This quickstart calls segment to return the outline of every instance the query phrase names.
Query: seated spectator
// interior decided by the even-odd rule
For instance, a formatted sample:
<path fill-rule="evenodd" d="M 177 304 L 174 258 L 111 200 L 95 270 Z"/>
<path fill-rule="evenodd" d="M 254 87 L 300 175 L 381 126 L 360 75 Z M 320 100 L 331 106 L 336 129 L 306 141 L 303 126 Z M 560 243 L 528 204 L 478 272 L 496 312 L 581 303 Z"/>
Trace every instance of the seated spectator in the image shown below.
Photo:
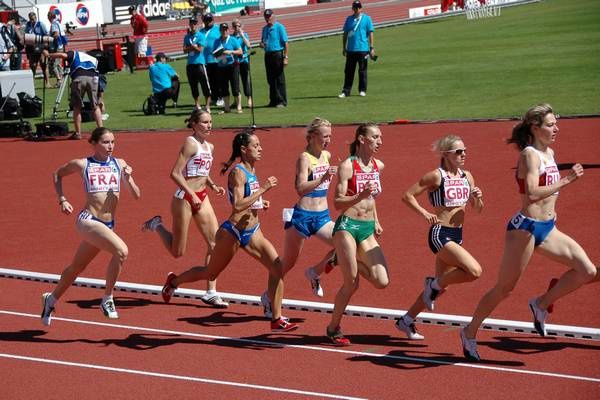
<path fill-rule="evenodd" d="M 174 70 L 167 62 L 167 57 L 163 52 L 157 54 L 155 58 L 156 62 L 149 67 L 149 76 L 152 86 L 153 95 L 158 101 L 160 113 L 164 113 L 167 99 L 172 99 L 175 107 L 179 96 L 179 87 L 180 87 L 178 75 Z"/>

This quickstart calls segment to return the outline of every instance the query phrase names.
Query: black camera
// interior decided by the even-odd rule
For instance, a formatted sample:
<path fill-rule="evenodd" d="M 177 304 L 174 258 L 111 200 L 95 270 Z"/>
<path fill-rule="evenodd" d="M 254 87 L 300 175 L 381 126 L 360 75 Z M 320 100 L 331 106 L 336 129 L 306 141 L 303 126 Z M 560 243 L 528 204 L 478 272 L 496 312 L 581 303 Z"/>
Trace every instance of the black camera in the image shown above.
<path fill-rule="evenodd" d="M 73 31 L 78 27 L 71 22 L 66 22 L 65 25 L 65 30 L 67 34 L 73 34 Z"/>

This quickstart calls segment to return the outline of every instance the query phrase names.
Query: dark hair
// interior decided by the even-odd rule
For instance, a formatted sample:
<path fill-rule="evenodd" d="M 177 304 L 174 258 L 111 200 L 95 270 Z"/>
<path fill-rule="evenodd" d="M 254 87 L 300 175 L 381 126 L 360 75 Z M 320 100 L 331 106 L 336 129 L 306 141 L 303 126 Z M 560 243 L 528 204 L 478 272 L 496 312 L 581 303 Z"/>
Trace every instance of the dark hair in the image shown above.
<path fill-rule="evenodd" d="M 212 115 L 208 111 L 200 109 L 195 109 L 191 114 L 189 118 L 185 119 L 185 121 L 187 128 L 192 128 L 192 124 L 198 122 L 203 114 L 205 114 Z"/>
<path fill-rule="evenodd" d="M 98 143 L 100 139 L 104 134 L 109 133 L 113 133 L 108 128 L 104 127 L 98 127 L 92 131 L 90 138 L 88 140 L 89 143 Z"/>
<path fill-rule="evenodd" d="M 354 141 L 350 144 L 350 154 L 351 156 L 355 156 L 358 150 L 359 142 L 358 138 L 360 137 L 358 136 L 366 136 L 369 130 L 369 129 L 378 127 L 376 123 L 371 122 L 367 122 L 367 123 L 360 124 L 357 128 L 355 133 L 355 137 Z"/>
<path fill-rule="evenodd" d="M 229 168 L 237 158 L 241 158 L 241 147 L 249 144 L 251 137 L 255 134 L 250 130 L 246 130 L 236 134 L 232 142 L 232 152 L 230 157 L 227 161 L 222 164 L 223 166 L 220 172 L 223 175 Z"/>
<path fill-rule="evenodd" d="M 516 144 L 519 149 L 522 150 L 533 142 L 533 134 L 531 131 L 532 126 L 541 126 L 547 114 L 553 113 L 553 109 L 549 104 L 545 103 L 531 107 L 525 114 L 519 123 L 513 127 L 512 134 L 510 138 L 506 140 L 507 144 Z"/>

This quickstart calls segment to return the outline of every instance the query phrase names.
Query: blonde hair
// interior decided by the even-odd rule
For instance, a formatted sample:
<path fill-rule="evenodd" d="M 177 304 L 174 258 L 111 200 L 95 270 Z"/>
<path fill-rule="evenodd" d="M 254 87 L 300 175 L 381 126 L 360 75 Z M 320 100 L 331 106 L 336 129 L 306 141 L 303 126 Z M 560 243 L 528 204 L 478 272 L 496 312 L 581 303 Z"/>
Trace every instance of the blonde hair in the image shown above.
<path fill-rule="evenodd" d="M 312 134 L 317 133 L 318 133 L 320 128 L 323 127 L 331 127 L 331 123 L 327 120 L 319 117 L 315 117 L 307 126 L 306 131 L 306 137 L 307 141 L 309 141 Z"/>
<path fill-rule="evenodd" d="M 450 150 L 453 144 L 458 141 L 462 141 L 462 138 L 457 135 L 449 134 L 435 141 L 432 145 L 432 151 L 442 153 L 446 151 Z"/>

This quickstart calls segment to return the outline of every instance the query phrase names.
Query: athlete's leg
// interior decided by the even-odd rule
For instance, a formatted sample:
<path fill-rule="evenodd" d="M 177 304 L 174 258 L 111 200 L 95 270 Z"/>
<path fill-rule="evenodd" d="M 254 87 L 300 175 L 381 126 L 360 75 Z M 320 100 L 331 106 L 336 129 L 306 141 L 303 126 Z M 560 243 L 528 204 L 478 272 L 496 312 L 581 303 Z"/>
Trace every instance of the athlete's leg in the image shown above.
<path fill-rule="evenodd" d="M 215 238 L 215 247 L 208 266 L 198 266 L 192 267 L 175 278 L 171 282 L 172 286 L 177 287 L 184 283 L 193 282 L 200 280 L 215 280 L 230 262 L 237 251 L 239 247 L 239 241 L 230 233 L 224 229 L 218 229 Z"/>
<path fill-rule="evenodd" d="M 332 234 L 335 223 L 333 221 L 329 221 L 319 229 L 315 235 L 318 238 L 332 247 L 332 249 L 313 267 L 313 271 L 318 275 L 321 275 L 325 272 L 327 264 L 329 263 L 335 252 L 333 248 L 333 241 Z"/>
<path fill-rule="evenodd" d="M 437 254 L 437 258 L 441 261 L 439 270 L 437 267 L 438 265 L 436 262 L 436 277 L 441 288 L 445 288 L 449 285 L 472 281 L 477 279 L 481 276 L 482 268 L 475 258 L 465 249 L 461 246 L 454 242 L 447 242 L 444 246 Z"/>
<path fill-rule="evenodd" d="M 193 216 L 196 225 L 202 234 L 207 244 L 207 252 L 205 258 L 205 265 L 208 265 L 214 250 L 215 244 L 215 236 L 218 229 L 218 222 L 214 211 L 208 196 L 203 201 L 199 211 Z M 216 291 L 216 280 L 207 280 L 207 290 L 212 291 Z"/>
<path fill-rule="evenodd" d="M 366 239 L 358 244 L 357 252 L 358 264 L 358 269 L 361 275 L 369 281 L 375 288 L 380 289 L 386 288 L 389 283 L 389 277 L 386 260 L 383 252 L 379 244 L 373 234 Z"/>
<path fill-rule="evenodd" d="M 84 240 L 80 243 L 74 256 L 71 262 L 62 273 L 59 281 L 52 292 L 52 295 L 57 301 L 73 283 L 78 276 L 96 256 L 99 253 L 100 249 L 92 245 Z"/>
<path fill-rule="evenodd" d="M 84 240 L 100 250 L 104 250 L 113 255 L 108 265 L 106 276 L 105 296 L 112 296 L 113 289 L 124 263 L 128 256 L 128 248 L 124 241 L 113 231 L 101 222 L 90 220 L 79 221 L 77 227 Z"/>
<path fill-rule="evenodd" d="M 294 226 L 291 226 L 285 230 L 283 254 L 281 261 L 283 266 L 283 273 L 284 275 L 294 267 L 301 251 L 303 247 L 305 240 L 304 236 L 299 233 Z"/>
<path fill-rule="evenodd" d="M 172 225 L 172 232 L 170 232 L 161 224 L 157 227 L 156 231 L 167 250 L 176 258 L 182 257 L 186 251 L 189 226 L 192 215 L 191 207 L 187 201 L 173 197 L 171 203 Z"/>
<path fill-rule="evenodd" d="M 327 328 L 328 332 L 333 332 L 337 331 L 340 325 L 343 314 L 354 292 L 358 289 L 359 283 L 357 259 L 357 246 L 354 237 L 349 233 L 345 231 L 337 231 L 333 237 L 333 240 L 338 261 L 343 277 L 343 283 L 336 295 L 331 319 Z"/>
<path fill-rule="evenodd" d="M 260 228 L 252 235 L 249 244 L 243 248 L 246 252 L 266 267 L 269 272 L 268 291 L 272 309 L 272 316 L 273 320 L 278 320 L 281 316 L 281 308 L 284 288 L 283 281 L 283 265 L 274 247 L 270 241 L 265 238 Z"/>
<path fill-rule="evenodd" d="M 554 228 L 543 242 L 538 246 L 536 250 L 551 259 L 565 265 L 570 269 L 562 275 L 556 284 L 547 292 L 538 299 L 538 307 L 544 310 L 551 304 L 575 290 L 583 285 L 594 281 L 597 273 L 597 268 L 589 258 L 584 250 L 577 242 L 567 235 Z"/>
<path fill-rule="evenodd" d="M 530 233 L 520 230 L 506 231 L 505 238 L 505 246 L 496 284 L 491 290 L 486 293 L 477 306 L 471 322 L 467 326 L 464 331 L 466 338 L 471 339 L 475 337 L 478 329 L 485 318 L 489 316 L 501 301 L 508 297 L 516 285 L 529 262 L 534 250 L 534 238 Z"/>

